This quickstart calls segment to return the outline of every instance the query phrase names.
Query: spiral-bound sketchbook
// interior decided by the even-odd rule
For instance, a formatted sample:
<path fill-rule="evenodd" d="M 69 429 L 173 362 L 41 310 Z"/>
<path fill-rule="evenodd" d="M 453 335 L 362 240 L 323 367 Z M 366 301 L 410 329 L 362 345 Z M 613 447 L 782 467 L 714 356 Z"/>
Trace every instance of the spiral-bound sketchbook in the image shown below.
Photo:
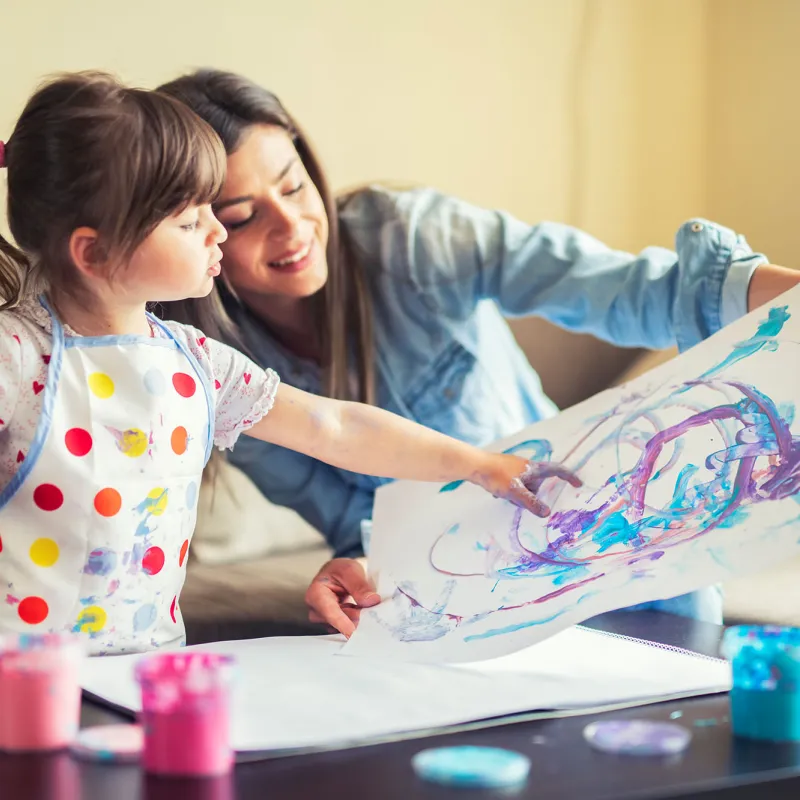
<path fill-rule="evenodd" d="M 343 640 L 339 636 L 270 638 L 216 643 L 195 648 L 235 655 L 239 672 L 233 686 L 233 743 L 238 752 L 265 757 L 325 749 L 338 749 L 474 727 L 485 727 L 518 720 L 604 710 L 727 691 L 730 687 L 730 670 L 727 662 L 682 650 L 576 626 L 509 656 L 472 664 L 440 665 L 395 662 L 341 655 Z M 133 678 L 133 665 L 147 654 L 87 659 L 82 678 L 83 689 L 94 698 L 134 713 L 140 709 L 139 692 Z"/>

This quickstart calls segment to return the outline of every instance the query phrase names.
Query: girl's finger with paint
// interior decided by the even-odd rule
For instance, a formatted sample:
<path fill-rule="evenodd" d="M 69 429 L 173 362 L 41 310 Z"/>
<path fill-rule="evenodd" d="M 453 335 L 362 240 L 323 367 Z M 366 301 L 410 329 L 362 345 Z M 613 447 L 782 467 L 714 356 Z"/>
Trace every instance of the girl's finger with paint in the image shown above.
<path fill-rule="evenodd" d="M 576 488 L 580 488 L 583 484 L 582 480 L 574 473 L 561 465 L 548 462 L 538 462 L 530 461 L 527 465 L 525 471 L 521 477 L 522 481 L 527 488 L 535 492 L 547 478 L 557 478 L 566 482 Z"/>
<path fill-rule="evenodd" d="M 479 483 L 496 497 L 506 500 L 540 517 L 549 516 L 550 508 L 535 495 L 546 478 L 555 478 L 566 481 L 575 487 L 581 486 L 582 482 L 577 476 L 560 465 L 532 462 L 518 456 L 505 454 L 490 455 L 491 462 L 485 478 Z"/>

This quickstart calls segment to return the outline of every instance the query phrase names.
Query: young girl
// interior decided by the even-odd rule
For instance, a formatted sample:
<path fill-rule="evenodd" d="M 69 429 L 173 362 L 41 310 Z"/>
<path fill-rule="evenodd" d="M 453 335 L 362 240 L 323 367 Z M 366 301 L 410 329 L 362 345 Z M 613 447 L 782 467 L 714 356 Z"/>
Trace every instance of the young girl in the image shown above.
<path fill-rule="evenodd" d="M 0 145 L 0 166 L 7 167 L 9 224 L 19 250 L 0 237 L 0 294 L 5 301 L 0 318 L 0 576 L 7 590 L 0 608 L 0 631 L 74 631 L 87 635 L 92 654 L 138 651 L 182 642 L 185 633 L 178 605 L 195 518 L 198 486 L 213 445 L 229 449 L 242 433 L 308 454 L 338 467 L 388 477 L 435 481 L 466 479 L 539 515 L 548 513 L 533 493 L 546 476 L 579 481 L 558 467 L 538 467 L 514 456 L 490 454 L 370 406 L 324 399 L 280 384 L 278 376 L 191 327 L 158 320 L 146 312 L 146 302 L 207 296 L 222 267 L 220 245 L 227 235 L 209 207 L 224 181 L 225 151 L 213 131 L 181 103 L 158 93 L 130 89 L 101 74 L 64 75 L 42 87 L 28 102 L 6 146 Z"/>

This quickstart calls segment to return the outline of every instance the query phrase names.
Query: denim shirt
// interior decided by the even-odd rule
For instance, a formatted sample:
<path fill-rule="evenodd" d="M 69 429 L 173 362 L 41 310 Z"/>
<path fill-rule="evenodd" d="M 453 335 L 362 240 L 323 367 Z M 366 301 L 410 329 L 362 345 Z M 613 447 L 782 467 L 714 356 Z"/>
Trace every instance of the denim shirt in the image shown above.
<path fill-rule="evenodd" d="M 396 192 L 373 186 L 351 197 L 341 210 L 341 220 L 362 253 L 374 308 L 377 399 L 379 406 L 480 447 L 557 413 L 503 317 L 537 315 L 572 331 L 587 332 L 616 345 L 660 349 L 677 344 L 683 351 L 746 313 L 747 292 L 752 272 L 767 259 L 752 252 L 743 237 L 726 228 L 698 218 L 685 223 L 676 234 L 676 252 L 652 246 L 637 255 L 612 250 L 582 231 L 557 223 L 526 224 L 506 213 L 481 209 L 429 189 Z M 232 453 L 231 461 L 245 471 L 270 501 L 293 508 L 323 534 L 338 556 L 362 555 L 360 521 L 371 518 L 375 490 L 384 480 L 331 467 L 307 456 L 243 436 Z M 277 371 L 283 381 L 308 392 L 321 392 L 321 371 L 317 365 L 288 354 L 242 306 L 228 308 L 256 361 Z"/>

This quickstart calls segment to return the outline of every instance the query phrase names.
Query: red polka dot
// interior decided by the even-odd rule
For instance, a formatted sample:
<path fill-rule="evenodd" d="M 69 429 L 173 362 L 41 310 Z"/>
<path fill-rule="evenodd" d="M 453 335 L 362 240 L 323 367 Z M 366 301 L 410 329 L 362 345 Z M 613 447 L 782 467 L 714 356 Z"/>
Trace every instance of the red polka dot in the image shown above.
<path fill-rule="evenodd" d="M 174 429 L 171 436 L 171 445 L 173 450 L 177 455 L 181 455 L 186 452 L 188 440 L 188 433 L 184 427 L 180 426 Z"/>
<path fill-rule="evenodd" d="M 72 428 L 65 434 L 65 443 L 68 450 L 73 456 L 82 457 L 89 453 L 93 444 L 92 438 L 89 432 L 81 428 Z"/>
<path fill-rule="evenodd" d="M 155 546 L 150 548 L 146 551 L 142 560 L 142 567 L 145 572 L 150 575 L 154 575 L 159 573 L 163 567 L 165 562 L 165 556 L 163 550 L 159 547 Z"/>
<path fill-rule="evenodd" d="M 0 537 L 0 552 L 2 552 L 3 546 L 2 541 L 2 537 Z"/>
<path fill-rule="evenodd" d="M 175 389 L 181 396 L 187 398 L 193 396 L 196 390 L 196 382 L 190 375 L 183 373 L 175 373 L 172 378 L 172 382 Z"/>
<path fill-rule="evenodd" d="M 183 566 L 188 550 L 189 545 L 189 541 L 185 540 L 181 547 L 179 558 L 179 566 Z"/>
<path fill-rule="evenodd" d="M 59 488 L 51 484 L 41 484 L 34 489 L 33 498 L 36 505 L 41 509 L 48 512 L 56 510 L 62 506 L 64 498 L 63 494 Z"/>
<path fill-rule="evenodd" d="M 176 617 L 177 601 L 178 597 L 174 597 L 170 607 L 170 615 L 173 623 L 177 623 Z"/>
<path fill-rule="evenodd" d="M 37 625 L 47 618 L 49 611 L 48 606 L 44 599 L 36 596 L 28 596 L 19 603 L 18 610 L 18 614 L 21 620 L 26 623 L 32 625 Z"/>
<path fill-rule="evenodd" d="M 94 504 L 96 511 L 101 515 L 107 517 L 115 516 L 121 510 L 122 500 L 120 493 L 116 490 L 112 488 L 104 488 L 95 494 Z"/>

